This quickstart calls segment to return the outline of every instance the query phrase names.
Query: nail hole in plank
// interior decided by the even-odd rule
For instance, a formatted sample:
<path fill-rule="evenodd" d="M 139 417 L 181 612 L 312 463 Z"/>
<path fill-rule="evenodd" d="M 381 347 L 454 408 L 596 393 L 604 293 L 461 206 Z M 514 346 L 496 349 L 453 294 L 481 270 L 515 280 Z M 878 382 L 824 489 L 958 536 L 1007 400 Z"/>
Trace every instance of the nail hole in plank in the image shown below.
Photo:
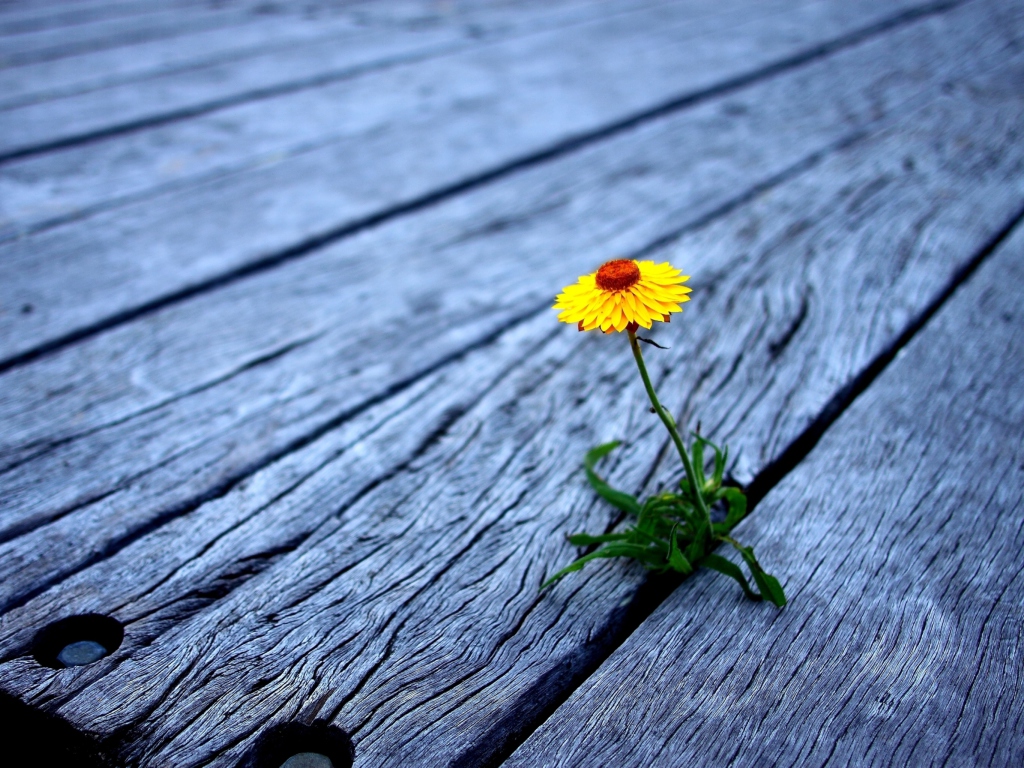
<path fill-rule="evenodd" d="M 351 768 L 354 760 L 354 748 L 350 737 L 344 730 L 323 721 L 317 721 L 310 725 L 287 723 L 273 727 L 260 736 L 251 755 L 242 765 L 246 768 Z"/>
<path fill-rule="evenodd" d="M 64 618 L 46 626 L 37 634 L 33 643 L 32 652 L 37 662 L 49 668 L 60 669 L 92 663 L 112 653 L 120 646 L 124 636 L 123 626 L 115 619 L 99 614 L 83 614 Z"/>

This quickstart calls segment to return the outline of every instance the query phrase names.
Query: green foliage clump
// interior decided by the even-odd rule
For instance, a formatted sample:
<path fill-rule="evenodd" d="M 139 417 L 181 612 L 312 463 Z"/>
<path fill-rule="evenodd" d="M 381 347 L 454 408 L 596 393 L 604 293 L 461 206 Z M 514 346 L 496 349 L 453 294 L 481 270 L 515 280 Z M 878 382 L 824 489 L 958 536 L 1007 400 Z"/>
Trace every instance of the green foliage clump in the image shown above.
<path fill-rule="evenodd" d="M 741 544 L 728 534 L 747 513 L 747 500 L 741 489 L 723 484 L 728 454 L 697 434 L 691 448 L 694 488 L 687 476 L 679 480 L 679 492 L 665 492 L 653 495 L 642 503 L 634 496 L 611 487 L 595 471 L 595 464 L 619 445 L 618 441 L 599 446 L 587 452 L 584 462 L 587 479 L 601 497 L 630 516 L 631 523 L 624 531 L 598 535 L 579 533 L 567 537 L 574 546 L 587 547 L 597 545 L 597 549 L 579 558 L 547 579 L 541 588 L 545 588 L 569 573 L 581 570 L 587 563 L 597 559 L 623 557 L 637 560 L 650 570 L 658 572 L 673 571 L 687 576 L 703 565 L 736 580 L 750 600 L 766 600 L 781 608 L 787 602 L 779 581 L 764 570 L 756 559 L 752 548 Z M 740 567 L 714 551 L 721 544 L 729 545 L 739 552 L 758 589 L 753 589 Z M 720 503 L 725 505 L 725 518 L 715 523 L 705 511 Z M 711 477 L 706 476 L 705 448 L 712 448 L 714 455 Z"/>

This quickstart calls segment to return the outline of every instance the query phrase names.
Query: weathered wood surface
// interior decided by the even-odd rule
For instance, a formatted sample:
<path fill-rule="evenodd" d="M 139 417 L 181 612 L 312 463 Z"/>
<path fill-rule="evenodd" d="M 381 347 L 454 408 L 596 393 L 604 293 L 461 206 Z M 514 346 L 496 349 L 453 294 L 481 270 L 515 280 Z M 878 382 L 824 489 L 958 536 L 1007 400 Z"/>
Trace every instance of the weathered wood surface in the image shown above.
<path fill-rule="evenodd" d="M 606 255 L 643 250 L 782 180 L 875 127 L 935 97 L 954 79 L 1005 60 L 1005 18 L 967 10 L 894 34 L 544 166 L 269 272 L 156 313 L 3 375 L 0 390 L 0 451 L 5 489 L 0 568 L 2 604 L 10 605 L 126 543 L 160 521 L 180 514 L 361 409 L 547 305 L 554 286 Z M 967 231 L 982 240 L 998 229 L 1014 207 L 1016 184 L 1013 149 L 1002 159 L 1007 176 L 972 189 L 987 209 Z M 741 455 L 736 472 L 745 479 L 785 446 L 785 440 L 754 456 Z M 813 407 L 802 415 L 790 410 L 797 432 L 816 414 Z M 883 52 L 891 51 L 886 68 L 876 64 Z M 922 264 L 941 285 L 945 276 Z"/>
<path fill-rule="evenodd" d="M 3 0 L 0 4 L 0 34 L 12 34 L 87 23 L 102 19 L 119 18 L 126 19 L 138 15 L 142 15 L 168 7 L 195 7 L 204 0 L 171 0 L 156 6 L 147 0 L 81 0 L 72 4 L 65 2 L 51 2 L 44 0 L 29 3 L 16 0 Z"/>
<path fill-rule="evenodd" d="M 183 35 L 201 30 L 242 24 L 258 16 L 259 1 L 247 0 L 211 6 L 195 4 L 190 7 L 162 7 L 158 4 L 146 13 L 123 17 L 95 18 L 76 24 L 16 30 L 2 37 L 3 51 L 0 62 L 6 67 L 73 56 L 102 49 Z"/>
<path fill-rule="evenodd" d="M 336 46 L 349 42 L 343 34 L 363 23 L 365 35 L 375 26 L 347 9 L 334 12 L 297 15 L 275 13 L 254 14 L 248 23 L 193 32 L 187 35 L 122 46 L 7 68 L 0 71 L 0 109 L 8 109 L 147 79 L 263 55 L 278 49 L 333 40 Z M 230 93 L 223 68 L 218 78 L 208 84 L 221 98 Z M 112 113 L 108 118 L 114 125 L 119 116 Z M 175 105 L 164 103 L 164 110 Z"/>
<path fill-rule="evenodd" d="M 250 130 L 226 140 L 239 126 L 229 115 L 187 123 L 170 134 L 183 138 L 186 164 L 207 146 L 221 147 L 212 164 L 201 160 L 185 175 L 196 182 L 138 202 L 129 204 L 0 246 L 0 358 L 9 360 L 107 324 L 152 303 L 194 290 L 235 271 L 271 264 L 372 221 L 425 204 L 470 182 L 508 172 L 580 137 L 603 137 L 609 126 L 725 86 L 823 55 L 838 38 L 849 44 L 891 23 L 910 23 L 936 4 L 899 6 L 877 0 L 838 4 L 817 2 L 745 21 L 735 9 L 748 1 L 727 6 L 731 22 L 725 30 L 695 22 L 696 32 L 686 33 L 686 2 L 526 37 L 329 86 L 324 89 L 237 108 Z M 299 136 L 306 142 L 277 158 L 283 135 Z M 177 155 L 156 150 L 161 163 L 141 168 L 147 178 Z M 102 146 L 91 169 L 102 168 L 111 157 Z M 346 104 L 359 105 L 345 112 L 345 123 L 339 127 L 337 109 Z M 125 173 L 131 178 L 140 165 L 129 159 Z M 168 136 L 160 130 L 151 136 L 158 147 Z M 665 23 L 669 10 L 679 14 L 674 25 Z M 152 156 L 144 136 L 139 155 Z M 308 116 L 296 129 L 295 113 Z M 672 42 L 685 34 L 687 46 Z M 312 135 L 300 125 L 315 125 Z"/>
<path fill-rule="evenodd" d="M 81 131 L 83 114 L 94 114 L 100 130 L 116 136 L 33 158 L 7 162 L 0 173 L 5 237 L 23 234 L 166 189 L 172 181 L 177 184 L 240 170 L 311 149 L 384 120 L 380 102 L 399 109 L 389 119 L 399 121 L 404 100 L 422 107 L 439 83 L 418 79 L 414 88 L 390 95 L 403 78 L 397 74 L 382 82 L 366 77 L 370 72 L 486 44 L 540 29 L 549 30 L 641 10 L 644 6 L 617 0 L 597 3 L 563 2 L 514 9 L 487 8 L 485 12 L 442 15 L 429 24 L 381 18 L 359 24 L 352 18 L 343 19 L 342 29 L 318 43 L 295 46 L 279 23 L 257 29 L 262 35 L 275 34 L 277 46 L 257 46 L 257 55 L 234 55 L 218 64 L 216 48 L 238 44 L 243 36 L 236 29 L 218 33 L 219 39 L 189 37 L 189 47 L 178 41 L 168 49 L 184 59 L 185 71 L 140 78 L 119 89 L 91 89 L 79 99 L 37 104 L 36 116 L 12 109 L 5 115 L 9 129 L 36 143 L 45 131 Z M 87 60 L 74 67 L 81 77 L 106 78 L 112 62 Z M 138 66 L 161 66 L 160 50 L 129 51 L 121 55 Z M 361 85 L 323 88 L 334 81 L 359 79 Z M 122 135 L 115 134 L 148 123 L 150 130 Z M 360 119 L 365 101 L 379 103 Z M 324 36 L 323 24 L 306 23 Z M 64 113 L 77 117 L 68 125 L 61 118 Z M 444 79 L 435 98 L 444 99 Z M 180 122 L 212 111 L 202 119 Z M 228 108 L 251 102 L 247 108 Z M 70 133 L 57 141 L 74 139 Z"/>
<path fill-rule="evenodd" d="M 378 6 L 364 3 L 331 12 L 262 4 L 269 12 L 250 11 L 244 24 L 215 28 L 173 38 L 11 68 L 0 75 L 6 98 L 0 100 L 0 158 L 37 153 L 49 148 L 212 111 L 249 100 L 311 87 L 350 77 L 372 66 L 385 66 L 451 51 L 538 25 L 556 26 L 628 8 L 624 2 L 583 3 L 575 0 L 554 3 L 518 2 L 513 9 L 503 4 L 446 6 L 426 1 Z"/>
<path fill-rule="evenodd" d="M 609 510 L 593 502 L 569 458 L 602 439 L 623 435 L 631 441 L 612 477 L 626 487 L 641 487 L 657 461 L 659 444 L 624 353 L 611 339 L 553 332 L 546 306 L 552 285 L 618 250 L 667 256 L 704 276 L 683 324 L 670 326 L 672 350 L 651 359 L 662 387 L 687 423 L 694 413 L 720 415 L 709 432 L 740 451 L 739 475 L 761 472 L 916 321 L 1018 213 L 1024 194 L 1020 173 L 1019 14 L 994 17 L 1003 4 L 976 3 L 698 107 L 407 218 L 280 269 L 168 309 L 4 375 L 26 406 L 33 385 L 64 378 L 73 390 L 32 407 L 17 429 L 82 414 L 82 436 L 7 452 L 61 471 L 57 453 L 79 442 L 80 461 L 158 456 L 164 464 L 211 449 L 191 474 L 276 432 L 281 458 L 232 488 L 199 482 L 190 499 L 114 546 L 90 545 L 98 561 L 3 616 L 4 689 L 101 737 L 127 758 L 153 765 L 233 764 L 267 723 L 324 716 L 353 731 L 365 765 L 478 764 L 500 755 L 608 651 L 641 575 L 614 563 L 541 599 L 534 590 L 551 566 L 572 556 L 560 533 L 607 524 Z M 107 612 L 127 623 L 126 642 L 113 657 L 91 667 L 55 672 L 13 656 L 55 612 Z M 63 510 L 80 537 L 113 512 L 129 530 L 174 489 L 149 487 L 151 471 L 89 508 Z M 185 424 L 209 430 L 173 446 L 110 433 L 132 423 L 133 413 L 165 441 Z M 954 73 L 914 56 L 941 50 L 958 62 Z M 231 419 L 260 428 L 213 444 Z M 255 329 L 267 333 L 256 356 L 239 338 Z M 706 166 L 684 152 L 690 139 L 702 141 Z M 408 281 L 399 295 L 367 273 Z M 224 414 L 221 423 L 197 404 L 206 396 Z M 83 539 L 65 538 L 68 559 L 84 550 Z M 917 66 L 887 70 L 902 50 Z M 325 288 L 347 278 L 351 297 Z M 221 496 L 201 505 L 203 484 Z"/>
<path fill-rule="evenodd" d="M 809 456 L 773 491 L 736 533 L 782 576 L 791 603 L 781 612 L 744 603 L 720 577 L 703 573 L 680 587 L 505 764 L 509 768 L 610 765 L 623 766 L 907 765 L 1010 766 L 1024 763 L 1024 618 L 1019 597 L 1024 586 L 1024 398 L 1020 397 L 1024 370 L 1024 227 L 1014 233 L 833 426 Z"/>

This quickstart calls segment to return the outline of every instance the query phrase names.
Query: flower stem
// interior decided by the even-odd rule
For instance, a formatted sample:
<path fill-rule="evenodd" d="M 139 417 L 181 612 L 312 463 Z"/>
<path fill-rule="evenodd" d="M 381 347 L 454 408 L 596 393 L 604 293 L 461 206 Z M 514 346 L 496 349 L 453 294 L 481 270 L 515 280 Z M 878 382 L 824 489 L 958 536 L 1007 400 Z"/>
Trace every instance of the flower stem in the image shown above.
<path fill-rule="evenodd" d="M 702 489 L 698 486 L 697 479 L 687 448 L 684 444 L 672 415 L 660 403 L 650 380 L 642 355 L 638 340 L 633 330 L 627 329 L 630 345 L 648 396 L 656 412 L 661 419 L 669 433 L 676 447 L 683 464 L 693 497 L 693 501 L 706 523 L 708 539 L 712 533 L 712 525 L 710 512 L 703 498 Z"/>

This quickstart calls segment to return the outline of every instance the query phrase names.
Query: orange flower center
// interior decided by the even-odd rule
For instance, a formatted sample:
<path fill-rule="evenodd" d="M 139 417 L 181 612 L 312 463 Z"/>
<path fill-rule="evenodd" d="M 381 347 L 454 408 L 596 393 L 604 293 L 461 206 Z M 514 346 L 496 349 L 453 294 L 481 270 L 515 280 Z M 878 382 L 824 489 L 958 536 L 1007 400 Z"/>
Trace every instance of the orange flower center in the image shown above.
<path fill-rule="evenodd" d="M 637 264 L 631 259 L 617 259 L 605 263 L 598 270 L 594 279 L 599 288 L 610 291 L 623 290 L 632 287 L 640 280 L 640 270 Z"/>

